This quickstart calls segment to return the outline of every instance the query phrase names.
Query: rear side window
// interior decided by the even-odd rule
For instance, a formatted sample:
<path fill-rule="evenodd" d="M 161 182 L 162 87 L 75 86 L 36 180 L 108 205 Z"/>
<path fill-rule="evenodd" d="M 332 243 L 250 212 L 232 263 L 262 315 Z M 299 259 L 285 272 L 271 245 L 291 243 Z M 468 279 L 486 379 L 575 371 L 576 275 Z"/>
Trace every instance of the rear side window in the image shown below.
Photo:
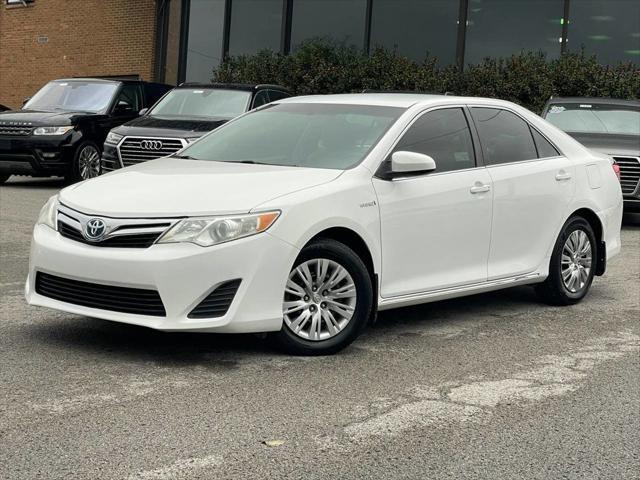
<path fill-rule="evenodd" d="M 409 151 L 429 155 L 436 161 L 436 172 L 445 172 L 475 167 L 475 157 L 472 138 L 464 112 L 459 107 L 428 112 L 415 121 L 396 146 L 395 151 Z"/>
<path fill-rule="evenodd" d="M 538 158 L 547 158 L 559 156 L 560 154 L 556 148 L 545 138 L 536 130 L 532 128 L 531 131 L 534 139 L 538 154 Z"/>
<path fill-rule="evenodd" d="M 480 107 L 473 107 L 472 111 L 478 131 L 486 165 L 494 165 L 536 159 L 538 158 L 536 147 L 528 124 L 518 116 L 506 110 Z"/>

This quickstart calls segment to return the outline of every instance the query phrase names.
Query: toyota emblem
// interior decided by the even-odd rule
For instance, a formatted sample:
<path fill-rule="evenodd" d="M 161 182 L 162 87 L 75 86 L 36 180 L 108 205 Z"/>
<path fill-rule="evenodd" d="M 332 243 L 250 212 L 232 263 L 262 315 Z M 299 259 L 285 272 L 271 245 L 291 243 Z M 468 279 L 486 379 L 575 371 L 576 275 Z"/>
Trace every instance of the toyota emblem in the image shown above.
<path fill-rule="evenodd" d="M 89 240 L 94 241 L 98 241 L 102 239 L 106 233 L 106 224 L 102 219 L 98 218 L 93 218 L 88 221 L 85 226 L 84 233 L 85 237 Z"/>
<path fill-rule="evenodd" d="M 160 150 L 163 146 L 163 145 L 162 141 L 158 140 L 142 140 L 140 143 L 141 148 L 145 150 Z"/>

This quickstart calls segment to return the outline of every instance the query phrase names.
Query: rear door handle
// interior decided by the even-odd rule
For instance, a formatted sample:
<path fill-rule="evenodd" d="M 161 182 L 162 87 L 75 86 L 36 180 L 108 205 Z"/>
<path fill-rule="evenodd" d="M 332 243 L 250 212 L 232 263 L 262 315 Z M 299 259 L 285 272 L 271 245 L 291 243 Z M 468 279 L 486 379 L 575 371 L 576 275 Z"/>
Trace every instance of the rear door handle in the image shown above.
<path fill-rule="evenodd" d="M 572 178 L 571 174 L 564 171 L 561 171 L 557 173 L 555 177 L 556 181 L 564 181 L 569 180 Z"/>
<path fill-rule="evenodd" d="M 485 193 L 489 191 L 490 191 L 490 185 L 486 184 L 481 184 L 477 183 L 477 184 L 470 188 L 470 193 L 473 194 Z"/>

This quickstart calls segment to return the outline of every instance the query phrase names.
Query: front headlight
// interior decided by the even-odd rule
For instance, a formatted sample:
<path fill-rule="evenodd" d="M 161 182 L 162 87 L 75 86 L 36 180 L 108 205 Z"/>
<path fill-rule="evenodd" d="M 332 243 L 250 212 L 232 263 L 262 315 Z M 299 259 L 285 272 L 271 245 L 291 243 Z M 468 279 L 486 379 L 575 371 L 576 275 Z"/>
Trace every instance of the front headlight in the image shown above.
<path fill-rule="evenodd" d="M 116 145 L 122 140 L 123 137 L 124 136 L 113 132 L 109 132 L 106 138 L 105 143 Z"/>
<path fill-rule="evenodd" d="M 50 126 L 46 127 L 38 127 L 33 131 L 33 135 L 62 135 L 70 131 L 75 127 L 72 126 Z"/>
<path fill-rule="evenodd" d="M 234 216 L 199 218 L 190 218 L 182 220 L 172 227 L 159 239 L 158 243 L 172 243 L 187 242 L 206 247 L 254 235 L 266 230 L 273 224 L 280 214 L 279 210 L 264 213 Z"/>
<path fill-rule="evenodd" d="M 45 225 L 57 231 L 57 215 L 58 199 L 58 195 L 56 195 L 49 198 L 49 199 L 40 211 L 39 216 L 37 221 L 37 225 Z"/>

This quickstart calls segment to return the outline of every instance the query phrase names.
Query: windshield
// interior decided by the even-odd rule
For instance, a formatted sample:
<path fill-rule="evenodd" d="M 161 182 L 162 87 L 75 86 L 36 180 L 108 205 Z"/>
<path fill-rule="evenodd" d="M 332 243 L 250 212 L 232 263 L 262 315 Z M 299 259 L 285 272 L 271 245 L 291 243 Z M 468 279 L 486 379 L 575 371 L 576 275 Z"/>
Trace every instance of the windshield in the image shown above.
<path fill-rule="evenodd" d="M 95 113 L 105 110 L 109 105 L 114 94 L 118 87 L 118 83 L 71 81 L 54 81 L 49 83 L 42 88 L 24 105 L 23 109 L 41 110 L 50 111 L 74 111 L 91 112 Z"/>
<path fill-rule="evenodd" d="M 251 93 L 246 91 L 217 89 L 195 89 L 180 88 L 171 91 L 153 107 L 149 115 L 168 117 L 182 117 L 186 116 L 234 118 L 247 110 L 250 99 Z"/>
<path fill-rule="evenodd" d="M 568 103 L 570 104 L 552 104 L 546 116 L 546 120 L 563 130 L 567 132 L 632 135 L 640 135 L 640 108 L 636 108 L 617 105 Z"/>
<path fill-rule="evenodd" d="M 347 169 L 361 162 L 386 131 L 405 110 L 401 108 L 351 105 L 285 103 L 272 105 L 264 109 L 249 114 L 215 131 L 181 152 L 180 156 L 192 159 L 231 162 L 241 162 L 329 169 Z"/>

